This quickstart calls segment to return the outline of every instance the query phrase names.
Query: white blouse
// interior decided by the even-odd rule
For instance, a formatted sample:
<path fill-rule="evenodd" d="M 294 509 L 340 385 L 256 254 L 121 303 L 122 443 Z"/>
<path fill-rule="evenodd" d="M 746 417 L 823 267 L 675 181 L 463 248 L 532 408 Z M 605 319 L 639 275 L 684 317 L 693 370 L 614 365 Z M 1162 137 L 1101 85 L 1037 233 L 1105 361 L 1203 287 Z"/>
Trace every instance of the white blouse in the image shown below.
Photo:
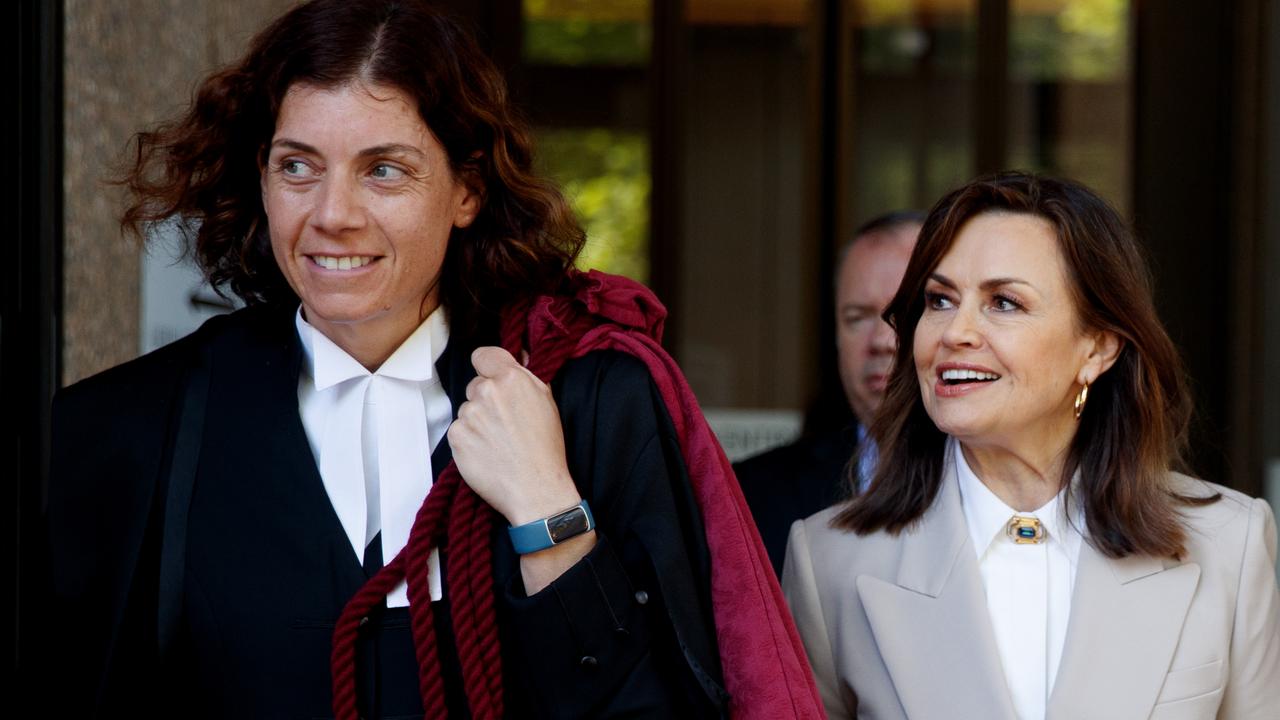
<path fill-rule="evenodd" d="M 1080 509 L 1064 510 L 1065 493 L 1061 493 L 1033 512 L 1017 513 L 997 497 L 971 470 L 956 439 L 949 442 L 957 472 L 961 501 L 978 562 L 996 643 L 1018 720 L 1044 720 L 1048 699 L 1052 691 L 1065 641 L 1084 525 Z M 1047 532 L 1043 542 L 1036 544 L 1016 544 L 1005 533 L 1012 516 L 1036 517 Z"/>

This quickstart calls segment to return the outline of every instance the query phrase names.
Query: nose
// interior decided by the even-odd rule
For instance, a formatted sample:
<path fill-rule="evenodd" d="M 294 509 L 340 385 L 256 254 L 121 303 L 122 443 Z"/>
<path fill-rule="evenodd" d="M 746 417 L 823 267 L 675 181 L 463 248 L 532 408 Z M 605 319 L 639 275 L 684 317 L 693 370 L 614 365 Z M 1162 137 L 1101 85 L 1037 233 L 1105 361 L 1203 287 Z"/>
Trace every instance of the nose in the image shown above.
<path fill-rule="evenodd" d="M 981 335 L 978 331 L 977 325 L 971 311 L 962 306 L 952 314 L 942 334 L 941 341 L 943 345 L 949 348 L 976 347 L 981 344 Z"/>
<path fill-rule="evenodd" d="M 869 339 L 870 347 L 870 353 L 874 355 L 893 354 L 896 350 L 897 336 L 892 327 L 885 321 L 877 318 Z"/>
<path fill-rule="evenodd" d="M 318 196 L 311 215 L 312 225 L 327 234 L 335 235 L 360 227 L 364 220 L 364 212 L 360 200 L 358 188 L 338 178 L 327 178 L 318 189 Z"/>

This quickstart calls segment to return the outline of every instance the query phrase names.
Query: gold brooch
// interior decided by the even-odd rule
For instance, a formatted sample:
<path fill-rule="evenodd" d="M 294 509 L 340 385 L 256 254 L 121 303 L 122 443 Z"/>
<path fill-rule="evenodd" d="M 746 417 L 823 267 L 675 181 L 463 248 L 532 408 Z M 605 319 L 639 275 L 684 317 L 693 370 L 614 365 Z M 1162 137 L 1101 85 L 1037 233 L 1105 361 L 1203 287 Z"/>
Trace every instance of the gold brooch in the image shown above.
<path fill-rule="evenodd" d="M 1017 544 L 1038 544 L 1044 541 L 1047 535 L 1046 530 L 1037 518 L 1014 515 L 1006 526 L 1006 535 Z"/>

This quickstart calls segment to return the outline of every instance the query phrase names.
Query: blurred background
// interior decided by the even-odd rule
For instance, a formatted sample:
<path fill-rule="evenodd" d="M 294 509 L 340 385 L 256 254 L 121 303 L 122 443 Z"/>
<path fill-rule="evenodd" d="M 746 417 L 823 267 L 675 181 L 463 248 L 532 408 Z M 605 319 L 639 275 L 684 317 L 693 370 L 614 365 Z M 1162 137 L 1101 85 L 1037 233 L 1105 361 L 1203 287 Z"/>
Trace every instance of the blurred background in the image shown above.
<path fill-rule="evenodd" d="M 894 208 L 926 208 L 944 192 L 979 173 L 1012 167 L 1068 175 L 1099 190 L 1134 222 L 1152 257 L 1161 314 L 1187 361 L 1197 404 L 1193 469 L 1206 478 L 1280 502 L 1280 203 L 1270 202 L 1280 188 L 1280 10 L 1268 0 L 1182 0 L 1174 4 L 1131 0 L 447 0 L 506 72 L 512 91 L 537 130 L 540 167 L 564 186 L 591 239 L 582 264 L 628 275 L 652 286 L 672 312 L 666 338 L 732 457 L 741 457 L 799 433 L 805 416 L 818 424 L 844 405 L 834 364 L 832 276 L 835 251 L 861 221 Z M 10 426 L 0 472 L 12 500 L 4 560 L 14 578 L 39 513 L 47 450 L 48 401 L 54 390 L 172 340 L 224 307 L 159 237 L 146 254 L 119 235 L 122 194 L 106 181 L 119 169 L 130 134 L 181 111 L 202 74 L 239 56 L 251 34 L 292 3 L 276 0 L 24 0 L 6 9 L 20 83 L 16 105 L 18 184 L 7 200 L 20 229 L 2 271 L 0 402 Z"/>

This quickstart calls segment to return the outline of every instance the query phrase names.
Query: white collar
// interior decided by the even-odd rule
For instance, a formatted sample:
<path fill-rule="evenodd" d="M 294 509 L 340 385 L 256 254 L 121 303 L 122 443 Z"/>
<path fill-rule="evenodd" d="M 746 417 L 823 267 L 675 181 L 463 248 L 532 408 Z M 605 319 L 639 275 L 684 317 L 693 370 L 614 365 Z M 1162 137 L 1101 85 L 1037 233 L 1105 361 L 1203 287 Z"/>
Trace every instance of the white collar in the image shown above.
<path fill-rule="evenodd" d="M 979 479 L 967 463 L 959 442 L 954 438 L 949 438 L 947 451 L 951 456 L 956 472 L 963 511 L 977 557 L 980 561 L 993 541 L 1005 541 L 1005 529 L 1013 515 L 1037 517 L 1045 528 L 1050 542 L 1062 542 L 1069 557 L 1077 557 L 1082 538 L 1083 524 L 1078 502 L 1074 502 L 1069 513 L 1064 510 L 1067 495 L 1064 489 L 1037 510 L 1030 512 L 1017 512 L 1006 504 Z M 1070 482 L 1074 488 L 1079 488 L 1079 470 Z"/>
<path fill-rule="evenodd" d="M 448 327 L 443 308 L 438 306 L 375 372 L 370 372 L 317 328 L 306 321 L 300 305 L 294 321 L 303 347 L 304 370 L 313 380 L 316 390 L 320 391 L 354 378 L 370 377 L 374 375 L 419 382 L 431 380 L 435 373 L 435 364 L 444 352 L 448 339 Z"/>

